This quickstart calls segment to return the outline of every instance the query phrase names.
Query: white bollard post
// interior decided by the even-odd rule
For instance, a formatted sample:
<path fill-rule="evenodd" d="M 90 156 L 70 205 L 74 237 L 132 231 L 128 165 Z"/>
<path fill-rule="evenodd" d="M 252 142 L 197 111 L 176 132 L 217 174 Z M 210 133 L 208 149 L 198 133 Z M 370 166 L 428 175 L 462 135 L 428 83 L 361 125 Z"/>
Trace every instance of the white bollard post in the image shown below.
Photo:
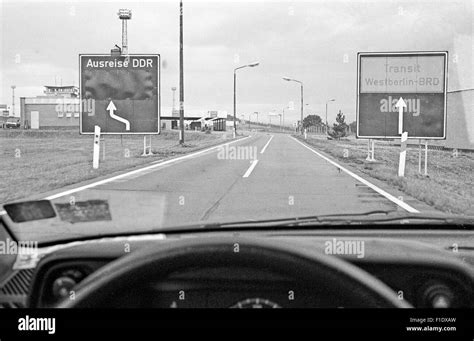
<path fill-rule="evenodd" d="M 306 141 L 307 137 L 307 130 L 305 127 L 304 132 L 304 138 Z"/>
<path fill-rule="evenodd" d="M 371 161 L 375 161 L 374 155 L 375 153 L 375 140 L 371 140 Z"/>
<path fill-rule="evenodd" d="M 99 126 L 96 125 L 94 129 L 94 137 L 93 156 L 93 168 L 98 170 L 99 166 L 100 146 L 100 134 L 101 130 Z"/>
<path fill-rule="evenodd" d="M 403 177 L 404 177 L 405 169 L 406 158 L 406 154 L 407 140 L 408 134 L 407 132 L 403 132 L 401 136 L 401 148 L 400 152 L 399 165 L 398 176 Z"/>
<path fill-rule="evenodd" d="M 101 143 L 102 153 L 102 160 L 105 161 L 105 136 L 100 139 Z"/>

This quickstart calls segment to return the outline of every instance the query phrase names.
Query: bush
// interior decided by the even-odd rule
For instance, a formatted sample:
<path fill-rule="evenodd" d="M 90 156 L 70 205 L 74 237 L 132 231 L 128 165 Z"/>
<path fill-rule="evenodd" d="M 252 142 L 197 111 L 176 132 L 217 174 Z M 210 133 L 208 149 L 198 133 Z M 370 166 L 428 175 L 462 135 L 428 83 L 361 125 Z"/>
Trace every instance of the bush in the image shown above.
<path fill-rule="evenodd" d="M 327 133 L 331 136 L 331 137 L 335 139 L 339 139 L 346 136 L 347 134 L 347 130 L 348 126 L 345 122 L 345 117 L 343 113 L 339 109 L 339 113 L 337 115 L 336 119 L 337 123 L 333 124 L 333 126 L 332 130 Z"/>

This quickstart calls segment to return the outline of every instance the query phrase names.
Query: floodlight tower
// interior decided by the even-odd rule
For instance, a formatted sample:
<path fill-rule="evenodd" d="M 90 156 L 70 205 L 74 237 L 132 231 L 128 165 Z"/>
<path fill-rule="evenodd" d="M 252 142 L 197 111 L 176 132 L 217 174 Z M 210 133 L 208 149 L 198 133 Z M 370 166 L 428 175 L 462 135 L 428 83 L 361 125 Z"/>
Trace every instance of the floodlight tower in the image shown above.
<path fill-rule="evenodd" d="M 12 113 L 11 113 L 14 117 L 15 115 L 15 90 L 16 86 L 15 85 L 11 85 L 12 93 L 12 105 L 11 110 L 12 108 Z"/>
<path fill-rule="evenodd" d="M 132 16 L 132 13 L 130 9 L 119 9 L 118 16 L 120 17 L 118 18 L 122 20 L 122 54 L 127 55 L 128 55 L 128 47 L 127 28 L 127 20 L 130 20 Z"/>

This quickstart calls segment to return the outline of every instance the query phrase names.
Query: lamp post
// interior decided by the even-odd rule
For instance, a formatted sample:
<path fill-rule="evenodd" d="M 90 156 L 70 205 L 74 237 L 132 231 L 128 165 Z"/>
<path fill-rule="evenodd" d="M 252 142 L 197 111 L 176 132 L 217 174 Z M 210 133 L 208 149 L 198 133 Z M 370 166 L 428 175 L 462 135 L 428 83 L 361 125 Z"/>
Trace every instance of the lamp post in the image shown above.
<path fill-rule="evenodd" d="M 326 125 L 326 135 L 328 132 L 328 120 L 327 116 L 328 110 L 328 103 L 331 102 L 335 101 L 335 99 L 331 99 L 327 101 L 326 102 L 326 114 L 325 112 L 326 119 L 325 117 Z"/>
<path fill-rule="evenodd" d="M 283 77 L 283 80 L 287 81 L 291 81 L 299 83 L 301 87 L 301 119 L 300 124 L 301 128 L 303 124 L 303 113 L 304 107 L 303 86 L 303 82 L 302 82 L 298 80 L 292 79 L 287 77 Z M 303 129 L 300 128 L 301 134 L 303 134 Z"/>
<path fill-rule="evenodd" d="M 291 109 L 289 108 L 291 107 L 287 106 L 283 108 L 282 111 L 282 126 L 284 130 L 285 127 L 285 110 L 287 109 Z"/>
<path fill-rule="evenodd" d="M 234 138 L 237 134 L 236 121 L 236 71 L 243 68 L 250 67 L 254 67 L 259 65 L 259 62 L 254 62 L 249 64 L 238 67 L 234 69 L 233 78 L 234 83 L 233 84 L 233 110 L 234 130 Z"/>

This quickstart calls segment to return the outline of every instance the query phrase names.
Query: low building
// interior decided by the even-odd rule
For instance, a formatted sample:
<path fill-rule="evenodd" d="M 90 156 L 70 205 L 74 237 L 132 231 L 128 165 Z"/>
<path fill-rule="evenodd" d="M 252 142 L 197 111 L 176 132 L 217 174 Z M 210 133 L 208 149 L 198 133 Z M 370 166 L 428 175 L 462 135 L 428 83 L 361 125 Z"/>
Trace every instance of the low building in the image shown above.
<path fill-rule="evenodd" d="M 20 97 L 20 115 L 22 127 L 29 129 L 48 129 L 79 128 L 79 107 L 78 88 L 74 86 L 45 86 L 44 95 L 33 97 Z"/>
<path fill-rule="evenodd" d="M 10 115 L 10 112 L 8 106 L 5 104 L 0 104 L 0 126 L 3 126 L 3 122 L 4 124 L 8 119 Z"/>

